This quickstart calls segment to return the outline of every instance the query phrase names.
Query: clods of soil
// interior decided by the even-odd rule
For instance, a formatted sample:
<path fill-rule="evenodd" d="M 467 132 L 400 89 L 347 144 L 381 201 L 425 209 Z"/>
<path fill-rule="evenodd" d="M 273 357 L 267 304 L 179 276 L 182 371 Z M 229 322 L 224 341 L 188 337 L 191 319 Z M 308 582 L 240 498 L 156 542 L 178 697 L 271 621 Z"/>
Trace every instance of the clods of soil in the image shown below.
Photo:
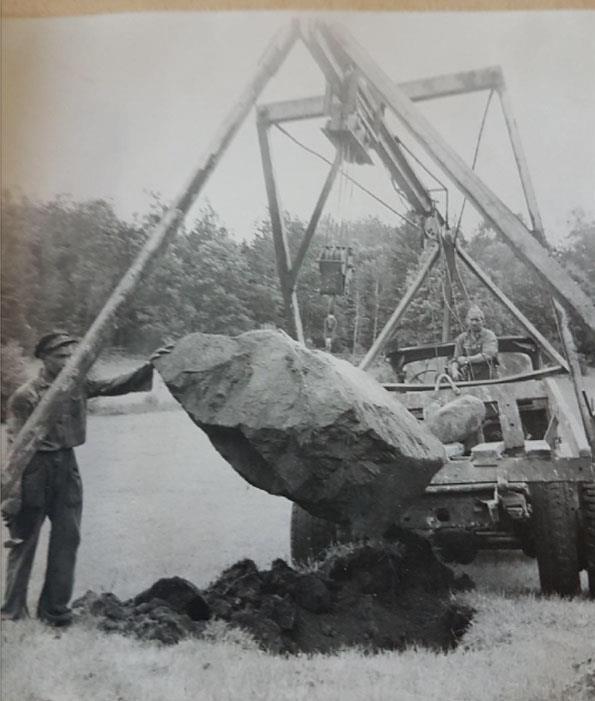
<path fill-rule="evenodd" d="M 468 577 L 457 578 L 451 570 L 436 559 L 426 541 L 409 534 L 403 534 L 399 541 L 389 544 L 366 544 L 350 549 L 338 550 L 312 571 L 297 571 L 279 559 L 274 561 L 269 570 L 261 570 L 249 559 L 241 560 L 227 569 L 208 588 L 201 590 L 186 580 L 177 577 L 162 579 L 130 600 L 121 602 L 115 595 L 89 592 L 73 604 L 78 617 L 91 617 L 101 629 L 172 644 L 189 637 L 202 637 L 209 619 L 218 618 L 251 634 L 264 649 L 273 653 L 330 652 L 350 646 L 356 646 L 370 652 L 402 648 L 413 644 L 443 651 L 455 647 L 471 621 L 473 610 L 452 601 L 451 592 L 472 586 Z"/>

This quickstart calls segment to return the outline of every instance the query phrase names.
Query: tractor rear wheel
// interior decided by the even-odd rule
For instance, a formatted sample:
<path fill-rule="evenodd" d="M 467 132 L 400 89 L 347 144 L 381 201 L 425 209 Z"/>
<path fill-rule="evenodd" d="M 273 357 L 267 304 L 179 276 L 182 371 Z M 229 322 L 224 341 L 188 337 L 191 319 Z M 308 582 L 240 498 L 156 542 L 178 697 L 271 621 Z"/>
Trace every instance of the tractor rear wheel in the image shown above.
<path fill-rule="evenodd" d="M 582 540 L 585 570 L 587 570 L 589 590 L 591 598 L 595 598 L 595 481 L 582 485 L 582 510 L 583 536 Z"/>
<path fill-rule="evenodd" d="M 561 596 L 573 596 L 580 592 L 578 543 L 579 539 L 579 502 L 577 486 L 571 483 L 550 482 L 531 484 L 531 498 L 533 513 L 532 519 L 541 588 L 544 594 L 557 594 Z"/>
<path fill-rule="evenodd" d="M 314 516 L 298 505 L 294 503 L 292 507 L 291 518 L 290 545 L 292 562 L 296 565 L 304 565 L 321 558 L 323 552 L 338 541 L 338 528 L 336 524 Z"/>

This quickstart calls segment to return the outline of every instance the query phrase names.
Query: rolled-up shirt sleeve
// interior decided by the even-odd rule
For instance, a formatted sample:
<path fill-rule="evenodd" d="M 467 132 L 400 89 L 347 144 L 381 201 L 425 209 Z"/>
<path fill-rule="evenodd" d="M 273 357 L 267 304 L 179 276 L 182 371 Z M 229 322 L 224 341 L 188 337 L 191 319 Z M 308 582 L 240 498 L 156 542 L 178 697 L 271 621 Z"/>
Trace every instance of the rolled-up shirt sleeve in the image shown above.
<path fill-rule="evenodd" d="M 110 379 L 98 379 L 86 378 L 86 394 L 88 398 L 103 396 L 116 396 L 134 392 L 142 392 L 152 390 L 153 370 L 153 366 L 149 362 L 134 371 L 120 375 Z"/>

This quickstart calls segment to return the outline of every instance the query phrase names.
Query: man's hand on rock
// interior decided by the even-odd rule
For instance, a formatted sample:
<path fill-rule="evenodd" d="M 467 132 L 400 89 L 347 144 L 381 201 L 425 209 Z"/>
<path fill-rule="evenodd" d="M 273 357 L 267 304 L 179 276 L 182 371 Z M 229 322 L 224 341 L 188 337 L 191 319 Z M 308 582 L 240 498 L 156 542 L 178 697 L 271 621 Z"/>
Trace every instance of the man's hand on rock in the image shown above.
<path fill-rule="evenodd" d="M 149 358 L 149 362 L 152 363 L 158 359 L 170 353 L 173 349 L 175 344 L 174 343 L 170 343 L 155 350 Z"/>

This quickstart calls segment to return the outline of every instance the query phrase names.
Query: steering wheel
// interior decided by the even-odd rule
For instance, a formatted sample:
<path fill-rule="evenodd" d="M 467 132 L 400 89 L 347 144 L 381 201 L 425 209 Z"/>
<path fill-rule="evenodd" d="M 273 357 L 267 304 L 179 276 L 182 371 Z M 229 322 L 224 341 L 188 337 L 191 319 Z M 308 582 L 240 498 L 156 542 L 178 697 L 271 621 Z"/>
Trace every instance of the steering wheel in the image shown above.
<path fill-rule="evenodd" d="M 431 384 L 433 385 L 436 379 L 438 372 L 435 368 L 426 368 L 415 373 L 408 381 L 408 383 L 427 384 Z M 426 380 L 420 379 L 427 374 L 431 374 L 431 377 Z"/>

